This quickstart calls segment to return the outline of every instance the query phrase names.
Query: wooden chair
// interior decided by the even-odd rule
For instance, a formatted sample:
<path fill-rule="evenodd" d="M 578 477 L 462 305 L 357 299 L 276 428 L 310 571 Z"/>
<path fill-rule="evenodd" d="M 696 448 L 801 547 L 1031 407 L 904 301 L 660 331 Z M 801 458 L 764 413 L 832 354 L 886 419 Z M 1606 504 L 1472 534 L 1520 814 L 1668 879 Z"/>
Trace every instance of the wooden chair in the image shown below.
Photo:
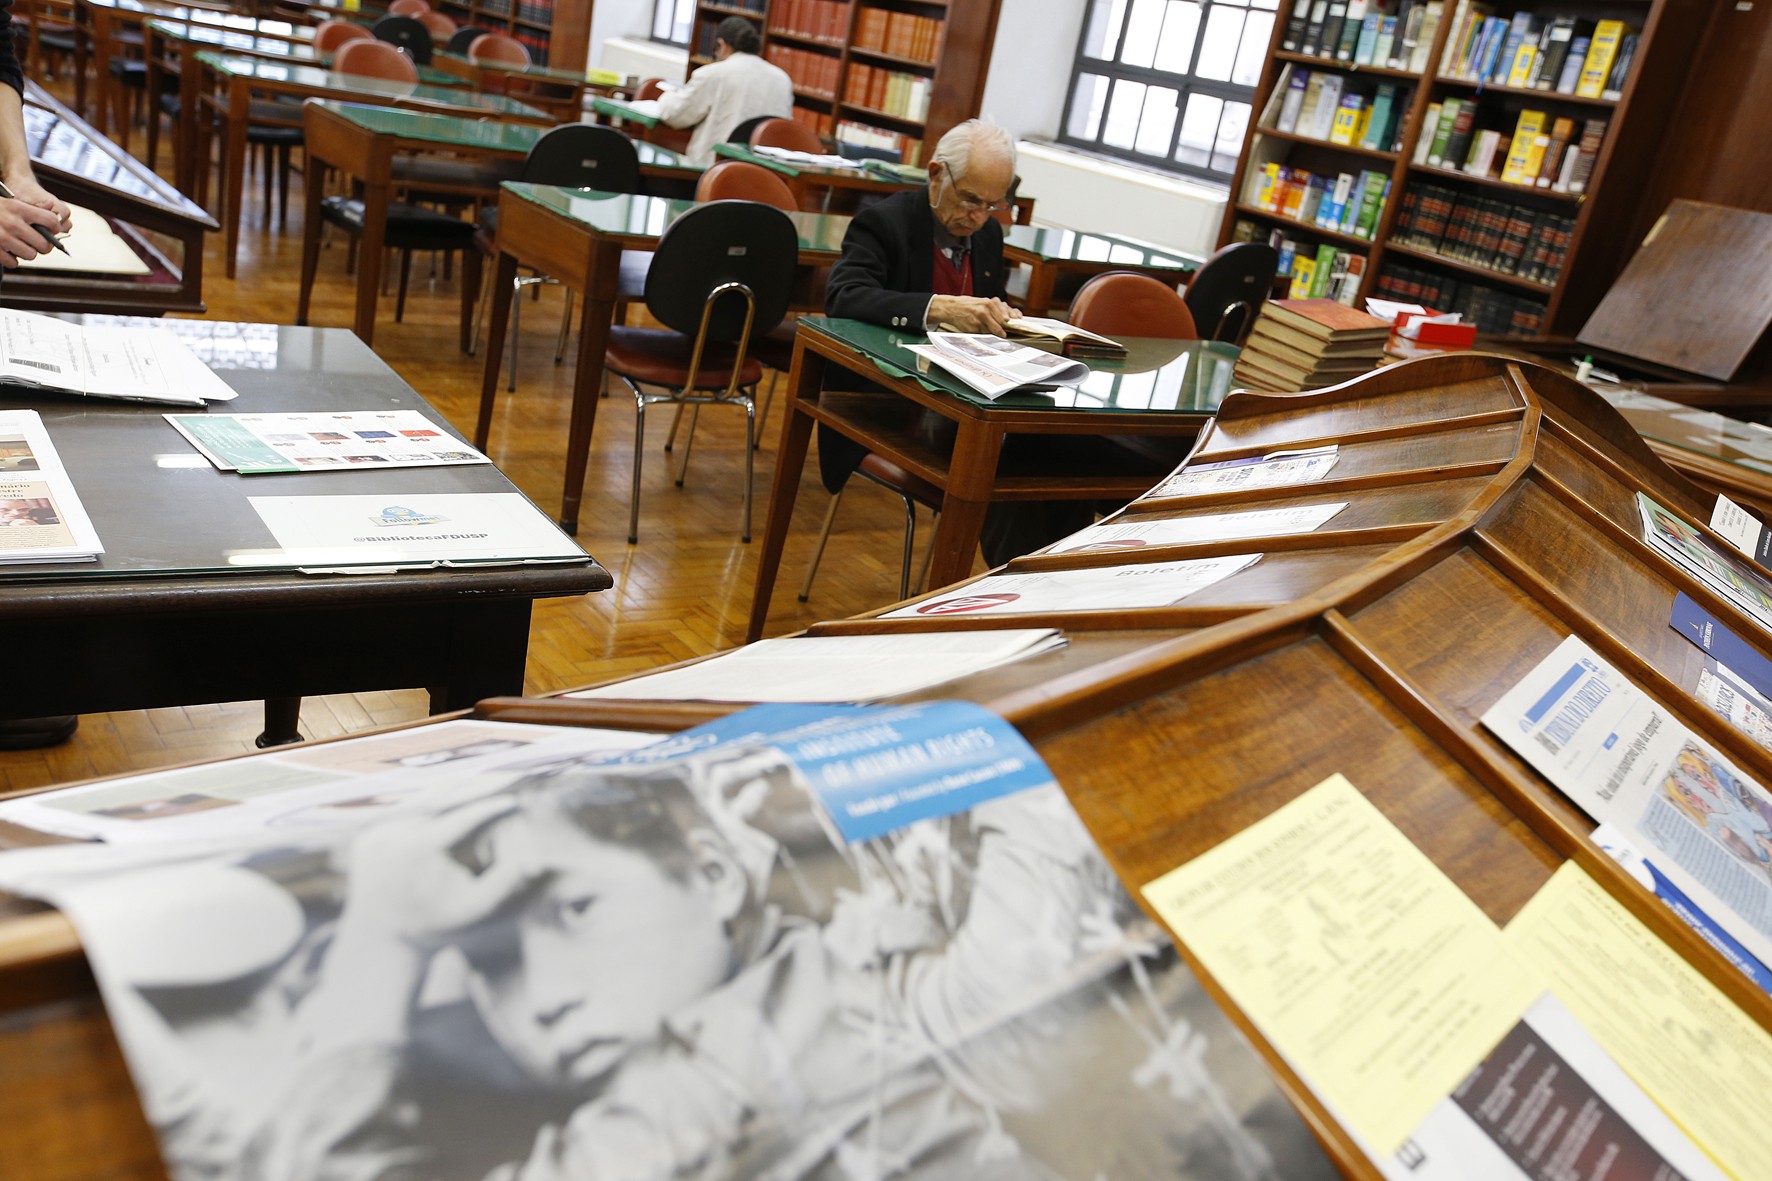
<path fill-rule="evenodd" d="M 1278 265 L 1278 251 L 1264 243 L 1232 243 L 1215 252 L 1193 277 L 1185 292 L 1185 299 L 1197 324 L 1208 339 L 1240 343 L 1247 335 L 1271 288 Z"/>
<path fill-rule="evenodd" d="M 332 53 L 350 41 L 374 39 L 372 34 L 367 27 L 343 20 L 326 20 L 316 26 L 312 43 L 316 53 Z"/>
<path fill-rule="evenodd" d="M 387 7 L 387 12 L 392 15 L 415 17 L 432 10 L 428 0 L 393 0 Z"/>
<path fill-rule="evenodd" d="M 695 201 L 704 202 L 733 199 L 759 201 L 792 213 L 798 208 L 791 190 L 778 175 L 765 168 L 745 161 L 726 160 L 715 164 L 703 173 L 696 186 Z"/>
<path fill-rule="evenodd" d="M 824 154 L 827 148 L 816 132 L 805 124 L 790 118 L 772 118 L 761 123 L 752 131 L 749 143 L 751 147 L 776 147 L 815 154 Z"/>
<path fill-rule="evenodd" d="M 1070 307 L 1070 321 L 1077 326 L 1103 335 L 1195 339 L 1197 334 L 1194 318 L 1186 302 L 1175 289 L 1150 276 L 1131 272 L 1106 272 L 1092 277 L 1078 292 Z"/>
<path fill-rule="evenodd" d="M 418 73 L 414 60 L 403 47 L 378 39 L 352 40 L 341 46 L 333 58 L 332 69 L 336 73 L 389 80 L 417 83 Z"/>
<path fill-rule="evenodd" d="M 437 44 L 447 44 L 458 30 L 457 22 L 450 17 L 439 12 L 428 10 L 416 15 L 416 19 L 423 23 L 430 32 L 433 42 Z"/>
<path fill-rule="evenodd" d="M 693 133 L 692 129 L 680 129 L 669 127 L 661 122 L 654 127 L 645 129 L 640 138 L 671 151 L 680 153 L 686 150 Z M 663 80 L 655 77 L 644 79 L 639 83 L 634 96 L 637 100 L 656 100 L 664 93 Z"/>
<path fill-rule="evenodd" d="M 532 60 L 529 50 L 520 41 L 506 34 L 488 32 L 480 35 L 470 44 L 466 52 L 471 61 L 480 62 L 524 66 L 530 65 Z"/>
<path fill-rule="evenodd" d="M 742 540 L 750 541 L 755 413 L 752 391 L 761 377 L 761 365 L 749 351 L 749 340 L 779 323 L 788 307 L 797 267 L 798 232 L 783 212 L 753 201 L 721 201 L 692 208 L 667 229 L 658 244 L 644 289 L 646 307 L 664 328 L 612 327 L 605 355 L 605 368 L 628 385 L 636 397 L 636 428 L 629 541 L 636 542 L 644 444 L 644 413 L 651 404 L 738 405 L 746 411 L 745 476 Z M 649 394 L 641 387 L 662 387 L 663 392 Z"/>

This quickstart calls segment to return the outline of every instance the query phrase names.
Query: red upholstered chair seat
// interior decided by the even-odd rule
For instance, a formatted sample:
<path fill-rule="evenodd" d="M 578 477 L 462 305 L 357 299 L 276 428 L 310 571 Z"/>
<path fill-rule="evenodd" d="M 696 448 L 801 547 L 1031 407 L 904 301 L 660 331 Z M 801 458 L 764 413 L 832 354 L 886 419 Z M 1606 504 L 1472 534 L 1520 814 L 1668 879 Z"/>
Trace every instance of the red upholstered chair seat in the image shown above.
<path fill-rule="evenodd" d="M 606 352 L 606 366 L 612 371 L 642 384 L 681 387 L 688 378 L 688 362 L 681 335 L 667 330 L 614 325 L 611 330 Z M 711 342 L 705 348 L 695 384 L 696 389 L 721 389 L 730 382 L 736 349 L 730 344 Z M 761 380 L 763 366 L 752 356 L 747 355 L 739 371 L 739 386 L 752 386 Z"/>

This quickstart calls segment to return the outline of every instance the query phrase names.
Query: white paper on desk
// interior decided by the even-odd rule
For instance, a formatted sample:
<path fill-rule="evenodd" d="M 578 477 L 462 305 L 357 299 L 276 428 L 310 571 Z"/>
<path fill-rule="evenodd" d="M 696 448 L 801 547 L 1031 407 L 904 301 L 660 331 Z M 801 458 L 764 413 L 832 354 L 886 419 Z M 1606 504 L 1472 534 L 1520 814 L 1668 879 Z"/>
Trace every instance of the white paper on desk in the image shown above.
<path fill-rule="evenodd" d="M 173 333 L 162 328 L 84 326 L 33 313 L 0 308 L 0 382 L 95 397 L 201 406 L 205 401 L 230 400 L 238 396 Z"/>
<path fill-rule="evenodd" d="M 71 205 L 72 229 L 61 239 L 66 251 L 46 250 L 33 259 L 20 262 L 18 269 L 22 271 L 69 271 L 120 276 L 139 276 L 151 273 L 151 269 L 101 215 L 84 206 Z"/>
<path fill-rule="evenodd" d="M 1258 561 L 1259 553 L 1212 558 L 1124 565 L 1091 569 L 991 575 L 960 588 L 887 613 L 886 618 L 938 617 L 952 615 L 1018 614 L 1159 607 L 1172 605 Z"/>
<path fill-rule="evenodd" d="M 281 550 L 235 552 L 229 560 L 238 565 L 347 566 L 351 564 L 460 563 L 585 559 L 587 554 L 521 494 L 513 493 L 248 497 L 249 501 L 270 530 Z"/>
<path fill-rule="evenodd" d="M 211 839 L 238 839 L 365 822 L 401 803 L 416 789 L 432 790 L 518 762 L 620 753 L 650 744 L 660 735 L 641 732 L 515 724 L 463 719 L 332 742 L 276 749 L 253 757 L 137 775 L 0 802 L 0 820 L 70 838 L 130 844 Z"/>
<path fill-rule="evenodd" d="M 574 693 L 573 697 L 596 698 L 754 702 L 866 703 L 918 691 L 1062 646 L 1066 640 L 1056 629 L 1009 629 L 957 632 L 779 638 L 759 642 L 683 667 Z"/>
<path fill-rule="evenodd" d="M 775 146 L 759 146 L 751 149 L 755 154 L 780 161 L 787 164 L 812 167 L 853 169 L 859 167 L 857 162 L 841 155 L 813 153 Z"/>
<path fill-rule="evenodd" d="M 1772 795 L 1572 635 L 1482 715 L 1482 723 L 1594 820 L 1613 825 L 1653 860 L 1667 879 L 1762 962 L 1772 963 Z"/>
<path fill-rule="evenodd" d="M 1053 544 L 1044 554 L 1060 554 L 1100 551 L 1132 550 L 1147 547 L 1287 535 L 1314 532 L 1348 505 L 1346 501 L 1325 504 L 1194 516 L 1183 518 L 1144 518 L 1091 525 Z"/>
<path fill-rule="evenodd" d="M 51 441 L 39 414 L 30 410 L 0 411 L 0 564 L 93 560 L 105 550 Z"/>
<path fill-rule="evenodd" d="M 660 114 L 660 101 L 656 99 L 631 99 L 621 101 L 619 105 L 627 108 L 635 113 L 653 118 L 658 118 Z"/>

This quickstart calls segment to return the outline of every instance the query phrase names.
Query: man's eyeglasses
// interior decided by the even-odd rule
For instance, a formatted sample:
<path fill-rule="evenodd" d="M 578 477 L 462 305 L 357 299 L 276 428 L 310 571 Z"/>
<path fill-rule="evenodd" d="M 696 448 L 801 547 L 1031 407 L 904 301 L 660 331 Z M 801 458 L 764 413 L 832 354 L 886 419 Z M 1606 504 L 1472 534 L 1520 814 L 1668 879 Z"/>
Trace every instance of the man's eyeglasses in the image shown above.
<path fill-rule="evenodd" d="M 944 171 L 944 179 L 957 202 L 962 208 L 970 212 L 989 212 L 994 213 L 1010 210 L 1013 206 L 1012 194 L 1002 199 L 994 201 L 972 194 L 961 188 L 953 180 L 951 174 Z"/>

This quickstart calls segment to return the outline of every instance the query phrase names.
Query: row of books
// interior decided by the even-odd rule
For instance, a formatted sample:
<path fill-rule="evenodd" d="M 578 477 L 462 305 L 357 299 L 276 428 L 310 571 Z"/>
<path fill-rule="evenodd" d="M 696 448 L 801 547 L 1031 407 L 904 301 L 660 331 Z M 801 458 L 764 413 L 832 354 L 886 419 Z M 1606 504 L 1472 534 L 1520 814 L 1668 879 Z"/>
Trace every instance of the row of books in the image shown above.
<path fill-rule="evenodd" d="M 771 31 L 783 31 L 793 34 L 841 43 L 847 35 L 850 11 L 850 5 L 844 0 L 774 0 L 769 7 L 769 27 Z"/>
<path fill-rule="evenodd" d="M 1573 215 L 1532 208 L 1498 196 L 1463 194 L 1442 185 L 1424 184 L 1406 190 L 1392 238 L 1397 243 L 1526 280 L 1555 284 L 1563 266 L 1575 223 Z"/>
<path fill-rule="evenodd" d="M 554 15 L 554 0 L 517 0 L 515 15 L 518 20 L 551 25 Z"/>
<path fill-rule="evenodd" d="M 1441 62 L 1441 76 L 1596 98 L 1619 98 L 1633 61 L 1639 36 L 1619 20 L 1586 21 L 1568 15 L 1545 20 L 1530 11 L 1519 11 L 1509 19 L 1493 15 L 1487 5 L 1460 0 Z"/>
<path fill-rule="evenodd" d="M 1390 186 L 1389 175 L 1368 168 L 1357 175 L 1345 172 L 1331 176 L 1272 162 L 1249 173 L 1253 191 L 1246 195 L 1246 203 L 1298 223 L 1371 240 L 1381 219 Z"/>
<path fill-rule="evenodd" d="M 1367 263 L 1365 255 L 1325 244 L 1314 248 L 1282 238 L 1280 264 L 1276 273 L 1290 277 L 1288 295 L 1292 298 L 1326 298 L 1348 306 L 1354 305 Z"/>
<path fill-rule="evenodd" d="M 829 138 L 833 132 L 833 115 L 797 105 L 793 108 L 791 117 L 816 132 L 822 137 Z"/>
<path fill-rule="evenodd" d="M 1479 111 L 1476 100 L 1451 98 L 1429 107 L 1416 148 L 1415 162 L 1464 172 L 1468 174 L 1561 193 L 1583 193 L 1593 171 L 1608 124 L 1604 117 L 1587 118 L 1577 130 L 1576 119 L 1529 109 L 1518 112 L 1511 133 L 1500 127 L 1478 127 Z"/>
<path fill-rule="evenodd" d="M 1453 277 L 1388 259 L 1376 277 L 1373 294 L 1381 298 L 1417 303 L 1441 312 L 1457 312 L 1481 334 L 1499 336 L 1530 336 L 1542 333 L 1545 305 L 1542 300 L 1492 288 L 1478 281 Z"/>
<path fill-rule="evenodd" d="M 817 94 L 827 98 L 835 98 L 841 60 L 838 56 L 772 42 L 764 47 L 763 58 L 787 72 L 797 89 Z"/>
<path fill-rule="evenodd" d="M 520 28 L 512 31 L 511 35 L 528 50 L 532 64 L 540 66 L 547 66 L 550 43 L 549 34 Z"/>
<path fill-rule="evenodd" d="M 1282 38 L 1282 49 L 1356 65 L 1385 67 L 1416 72 L 1423 71 L 1444 13 L 1443 0 L 1294 0 Z"/>
<path fill-rule="evenodd" d="M 934 64 L 938 58 L 943 22 L 934 18 L 870 7 L 859 9 L 853 41 L 854 46 L 895 56 Z"/>
<path fill-rule="evenodd" d="M 1297 69 L 1288 64 L 1274 94 L 1282 96 L 1271 125 L 1274 130 L 1337 144 L 1386 151 L 1395 151 L 1402 118 L 1408 106 L 1408 90 L 1388 81 L 1374 85 L 1356 84 L 1338 73 Z"/>
<path fill-rule="evenodd" d="M 843 98 L 845 102 L 914 121 L 923 121 L 927 116 L 933 88 L 932 79 L 924 76 L 880 68 L 852 62 L 844 86 Z"/>
<path fill-rule="evenodd" d="M 832 136 L 838 143 L 847 143 L 869 148 L 897 151 L 905 164 L 918 164 L 922 144 L 921 139 L 850 120 L 841 120 L 836 122 Z"/>

